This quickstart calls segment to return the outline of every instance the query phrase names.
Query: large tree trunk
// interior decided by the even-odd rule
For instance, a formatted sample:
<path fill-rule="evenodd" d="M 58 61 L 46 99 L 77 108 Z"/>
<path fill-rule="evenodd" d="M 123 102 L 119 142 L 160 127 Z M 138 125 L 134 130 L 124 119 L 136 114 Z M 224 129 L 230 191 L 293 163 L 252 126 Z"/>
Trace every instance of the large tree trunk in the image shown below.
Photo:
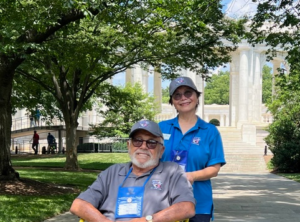
<path fill-rule="evenodd" d="M 66 135 L 66 158 L 65 167 L 63 168 L 70 170 L 80 170 L 80 169 L 77 158 L 76 136 L 76 132 L 78 124 L 77 119 L 75 116 L 74 118 L 72 114 L 69 118 L 66 118 L 65 116 Z"/>
<path fill-rule="evenodd" d="M 15 69 L 22 61 L 17 59 L 15 60 L 10 60 L 2 55 L 0 55 L 0 180 L 7 180 L 19 178 L 19 174 L 13 169 L 11 162 L 10 148 L 11 138 L 12 111 L 11 106 L 11 97 L 13 80 Z"/>

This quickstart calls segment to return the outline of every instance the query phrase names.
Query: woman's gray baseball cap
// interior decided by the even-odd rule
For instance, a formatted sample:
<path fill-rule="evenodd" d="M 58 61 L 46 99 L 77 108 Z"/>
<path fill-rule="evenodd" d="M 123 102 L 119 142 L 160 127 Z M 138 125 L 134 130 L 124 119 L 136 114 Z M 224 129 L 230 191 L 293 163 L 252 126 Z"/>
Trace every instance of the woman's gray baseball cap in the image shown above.
<path fill-rule="evenodd" d="M 133 134 L 137 131 L 140 130 L 144 130 L 158 137 L 162 137 L 163 139 L 163 135 L 159 126 L 157 123 L 150 120 L 141 120 L 137 122 L 136 122 L 131 129 L 129 136 L 129 138 L 132 138 Z"/>
<path fill-rule="evenodd" d="M 191 88 L 197 92 L 200 93 L 197 89 L 197 88 L 191 78 L 187 77 L 179 77 L 171 81 L 169 88 L 169 95 L 172 96 L 174 92 L 175 92 L 178 87 L 183 86 L 187 86 Z"/>

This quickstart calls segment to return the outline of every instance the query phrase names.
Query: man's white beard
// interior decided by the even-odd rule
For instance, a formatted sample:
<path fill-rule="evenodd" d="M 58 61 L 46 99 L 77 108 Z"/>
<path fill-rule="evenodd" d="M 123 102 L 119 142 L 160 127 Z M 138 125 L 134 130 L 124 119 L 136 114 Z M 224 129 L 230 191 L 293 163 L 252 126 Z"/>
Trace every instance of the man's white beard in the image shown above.
<path fill-rule="evenodd" d="M 148 160 L 148 161 L 144 163 L 140 163 L 135 157 L 135 153 L 136 154 L 138 150 L 137 150 L 131 155 L 129 154 L 131 160 L 133 164 L 140 168 L 144 169 L 152 166 L 156 166 L 158 164 L 159 160 L 159 155 L 154 159 L 151 153 L 147 151 L 148 152 L 143 152 L 149 154 L 150 156 L 150 160 Z"/>

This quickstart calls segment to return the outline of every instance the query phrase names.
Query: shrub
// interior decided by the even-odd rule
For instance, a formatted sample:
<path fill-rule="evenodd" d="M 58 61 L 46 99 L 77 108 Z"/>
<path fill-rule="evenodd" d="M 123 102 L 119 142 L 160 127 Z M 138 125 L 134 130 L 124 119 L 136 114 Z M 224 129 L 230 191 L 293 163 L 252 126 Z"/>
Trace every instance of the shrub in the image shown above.
<path fill-rule="evenodd" d="M 274 167 L 274 169 L 280 172 L 300 172 L 300 110 L 300 106 L 297 104 L 290 104 L 283 108 L 276 114 L 274 118 L 274 122 L 269 126 L 268 130 L 270 134 L 265 138 L 265 140 L 273 154 L 274 155 L 271 161 Z"/>
<path fill-rule="evenodd" d="M 208 122 L 216 126 L 220 126 L 220 124 L 219 120 L 215 119 L 213 119 Z"/>

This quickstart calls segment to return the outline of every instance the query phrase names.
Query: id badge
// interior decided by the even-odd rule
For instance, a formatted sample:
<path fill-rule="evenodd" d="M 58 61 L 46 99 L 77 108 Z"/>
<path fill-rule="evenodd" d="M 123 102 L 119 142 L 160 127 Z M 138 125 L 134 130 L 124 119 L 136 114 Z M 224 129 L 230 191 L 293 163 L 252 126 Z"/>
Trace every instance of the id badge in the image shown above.
<path fill-rule="evenodd" d="M 188 151 L 186 150 L 172 150 L 171 157 L 172 161 L 177 163 L 181 166 L 184 171 L 186 171 L 187 163 Z"/>
<path fill-rule="evenodd" d="M 143 187 L 119 187 L 119 189 L 116 206 L 115 218 L 137 218 L 142 217 L 142 213 L 143 193 Z"/>

